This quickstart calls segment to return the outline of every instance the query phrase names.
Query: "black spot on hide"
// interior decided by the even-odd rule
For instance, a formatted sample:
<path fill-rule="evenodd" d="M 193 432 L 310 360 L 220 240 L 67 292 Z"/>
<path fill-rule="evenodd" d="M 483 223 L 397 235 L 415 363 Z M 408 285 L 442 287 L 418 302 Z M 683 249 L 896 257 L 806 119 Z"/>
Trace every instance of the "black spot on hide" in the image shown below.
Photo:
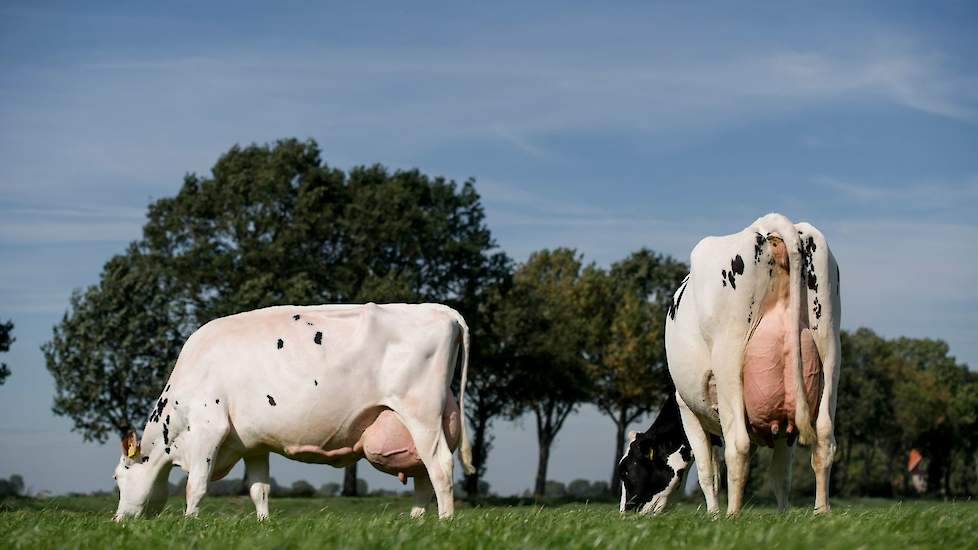
<path fill-rule="evenodd" d="M 168 454 L 170 454 L 170 447 L 165 447 L 165 452 Z"/>
<path fill-rule="evenodd" d="M 300 319 L 300 315 L 299 314 L 295 314 L 294 316 L 293 314 L 293 320 L 297 320 L 296 321 Z"/>
<path fill-rule="evenodd" d="M 318 380 L 315 380 L 314 378 L 314 385 L 317 386 L 318 386 Z"/>
<path fill-rule="evenodd" d="M 271 395 L 266 395 L 267 398 L 270 406 L 276 406 L 276 403 L 274 399 Z"/>
<path fill-rule="evenodd" d="M 682 284 L 677 295 L 675 295 L 674 299 L 669 306 L 668 310 L 668 314 L 670 319 L 674 320 L 680 304 L 683 295 L 686 287 L 688 283 L 689 276 L 687 275 Z"/>
<path fill-rule="evenodd" d="M 755 264 L 759 263 L 762 255 L 763 249 L 764 244 L 766 243 L 766 239 L 759 233 L 755 233 L 754 259 Z"/>
<path fill-rule="evenodd" d="M 168 425 L 164 423 L 163 430 L 163 434 L 164 444 L 167 445 L 169 444 L 169 439 L 168 435 L 169 435 Z"/>
<path fill-rule="evenodd" d="M 817 292 L 818 288 L 817 275 L 816 277 L 813 255 L 817 247 L 812 236 L 808 236 L 807 240 L 802 237 L 799 244 L 799 252 L 802 257 L 802 278 L 806 281 L 808 289 Z"/>
<path fill-rule="evenodd" d="M 280 338 L 280 339 L 277 340 L 277 349 L 282 349 L 284 346 L 284 340 Z"/>
<path fill-rule="evenodd" d="M 318 345 L 322 345 L 322 336 L 323 336 L 322 332 L 317 331 L 314 337 L 314 342 Z"/>
<path fill-rule="evenodd" d="M 149 461 L 149 457 L 148 456 L 144 456 L 143 458 L 142 456 L 142 463 L 145 463 Z"/>
<path fill-rule="evenodd" d="M 159 400 L 158 401 L 155 409 L 151 412 L 150 417 L 150 422 L 159 422 L 160 418 L 165 407 L 169 399 L 164 398 Z"/>
<path fill-rule="evenodd" d="M 745 265 L 741 257 L 738 253 L 731 262 L 731 267 L 734 272 L 739 275 L 744 273 L 744 269 Z"/>
<path fill-rule="evenodd" d="M 218 404 L 220 404 L 220 399 L 215 399 L 215 403 Z"/>

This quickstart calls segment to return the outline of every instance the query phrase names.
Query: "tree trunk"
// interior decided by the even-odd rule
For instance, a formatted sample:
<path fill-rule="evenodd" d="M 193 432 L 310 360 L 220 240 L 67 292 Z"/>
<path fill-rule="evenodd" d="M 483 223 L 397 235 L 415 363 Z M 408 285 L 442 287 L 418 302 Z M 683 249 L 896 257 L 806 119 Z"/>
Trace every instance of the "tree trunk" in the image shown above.
<path fill-rule="evenodd" d="M 610 485 L 612 493 L 615 499 L 620 498 L 621 486 L 618 469 L 618 466 L 624 456 L 625 434 L 625 430 L 627 427 L 626 411 L 623 407 L 619 412 L 618 418 L 615 420 L 616 426 L 615 454 Z"/>
<path fill-rule="evenodd" d="M 353 463 L 345 468 L 343 486 L 341 494 L 343 496 L 357 496 L 357 463 Z"/>
<path fill-rule="evenodd" d="M 872 445 L 870 446 L 865 454 L 865 460 L 863 476 L 863 492 L 866 492 L 873 485 L 872 474 L 877 448 L 877 441 L 874 440 Z"/>
<path fill-rule="evenodd" d="M 534 495 L 539 498 L 545 496 L 545 491 L 549 458 L 551 444 L 551 440 L 544 437 L 538 437 L 539 445 L 539 449 L 538 466 L 534 491 Z"/>
<path fill-rule="evenodd" d="M 952 495 L 951 486 L 951 473 L 953 462 L 954 457 L 953 453 L 949 453 L 949 455 L 946 466 L 944 472 L 943 487 L 944 485 L 944 497 L 949 499 Z"/>

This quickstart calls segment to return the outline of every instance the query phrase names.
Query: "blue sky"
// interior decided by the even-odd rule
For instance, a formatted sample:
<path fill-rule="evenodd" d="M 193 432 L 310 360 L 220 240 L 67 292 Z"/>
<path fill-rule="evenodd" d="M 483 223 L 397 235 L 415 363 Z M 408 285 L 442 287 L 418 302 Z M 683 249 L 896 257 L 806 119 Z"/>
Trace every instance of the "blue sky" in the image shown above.
<path fill-rule="evenodd" d="M 38 348 L 64 313 L 71 290 L 96 282 L 102 264 L 138 236 L 149 201 L 176 193 L 185 172 L 204 173 L 231 144 L 310 136 L 319 142 L 329 163 L 342 168 L 373 162 L 455 178 L 476 177 L 492 229 L 503 249 L 519 260 L 542 247 L 573 246 L 589 259 L 607 264 L 644 245 L 685 259 L 699 237 L 735 232 L 770 210 L 813 223 L 824 231 L 843 271 L 844 328 L 868 326 L 885 335 L 944 338 L 960 360 L 978 366 L 978 109 L 978 6 L 970 2 L 771 5 L 747 12 L 733 4 L 579 4 L 467 3 L 349 6 L 194 3 L 119 7 L 93 3 L 81 7 L 52 3 L 5 3 L 0 13 L 0 316 L 14 319 L 16 343 L 2 359 L 14 372 L 0 391 L 0 477 L 20 472 L 34 489 L 58 492 L 110 487 L 117 446 L 86 444 L 50 411 L 53 386 Z M 611 473 L 613 426 L 589 407 L 568 422 L 554 449 L 550 477 L 604 479 Z M 503 494 L 531 487 L 536 449 L 532 422 L 500 423 L 487 479 Z M 277 461 L 272 470 L 279 482 L 339 480 L 341 471 Z M 364 468 L 371 485 L 393 487 L 396 481 Z"/>

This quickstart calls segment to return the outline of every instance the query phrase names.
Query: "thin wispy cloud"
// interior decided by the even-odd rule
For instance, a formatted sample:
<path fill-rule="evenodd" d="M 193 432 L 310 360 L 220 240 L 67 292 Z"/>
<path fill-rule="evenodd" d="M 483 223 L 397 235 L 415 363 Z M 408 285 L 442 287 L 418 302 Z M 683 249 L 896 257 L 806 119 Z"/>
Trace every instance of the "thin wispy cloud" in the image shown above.
<path fill-rule="evenodd" d="M 907 206 L 919 209 L 966 208 L 970 205 L 978 205 L 978 175 L 956 183 L 942 182 L 926 182 L 906 184 L 895 182 L 889 185 L 876 185 L 825 176 L 812 177 L 812 182 L 830 190 L 841 193 L 846 199 L 874 203 Z"/>
<path fill-rule="evenodd" d="M 111 208 L 94 206 L 92 207 L 24 207 L 0 208 L 0 244 L 27 244 L 116 241 L 123 243 L 138 238 L 145 219 L 145 209 L 140 209 L 125 207 Z"/>

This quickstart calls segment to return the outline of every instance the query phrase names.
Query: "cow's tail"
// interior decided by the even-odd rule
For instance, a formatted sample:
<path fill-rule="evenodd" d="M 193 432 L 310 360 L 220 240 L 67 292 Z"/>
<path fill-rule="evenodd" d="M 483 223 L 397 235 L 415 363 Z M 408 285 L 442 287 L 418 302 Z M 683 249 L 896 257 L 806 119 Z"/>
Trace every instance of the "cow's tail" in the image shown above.
<path fill-rule="evenodd" d="M 791 345 L 791 359 L 793 366 L 795 386 L 795 424 L 798 430 L 798 438 L 801 445 L 815 443 L 816 435 L 812 425 L 811 414 L 805 392 L 800 338 L 801 334 L 800 321 L 804 312 L 801 297 L 803 281 L 803 257 L 801 240 L 795 227 L 787 217 L 777 214 L 769 214 L 763 218 L 763 225 L 774 229 L 781 237 L 785 246 L 789 261 L 789 310 L 794 322 L 788 323 L 789 329 L 787 337 Z"/>
<path fill-rule="evenodd" d="M 461 375 L 459 391 L 460 436 L 460 458 L 465 474 L 469 475 L 474 474 L 476 470 L 472 462 L 472 452 L 471 443 L 468 437 L 467 430 L 467 419 L 465 415 L 464 403 L 467 380 L 467 373 L 470 354 L 470 338 L 468 326 L 461 314 L 453 310 L 461 330 Z"/>

